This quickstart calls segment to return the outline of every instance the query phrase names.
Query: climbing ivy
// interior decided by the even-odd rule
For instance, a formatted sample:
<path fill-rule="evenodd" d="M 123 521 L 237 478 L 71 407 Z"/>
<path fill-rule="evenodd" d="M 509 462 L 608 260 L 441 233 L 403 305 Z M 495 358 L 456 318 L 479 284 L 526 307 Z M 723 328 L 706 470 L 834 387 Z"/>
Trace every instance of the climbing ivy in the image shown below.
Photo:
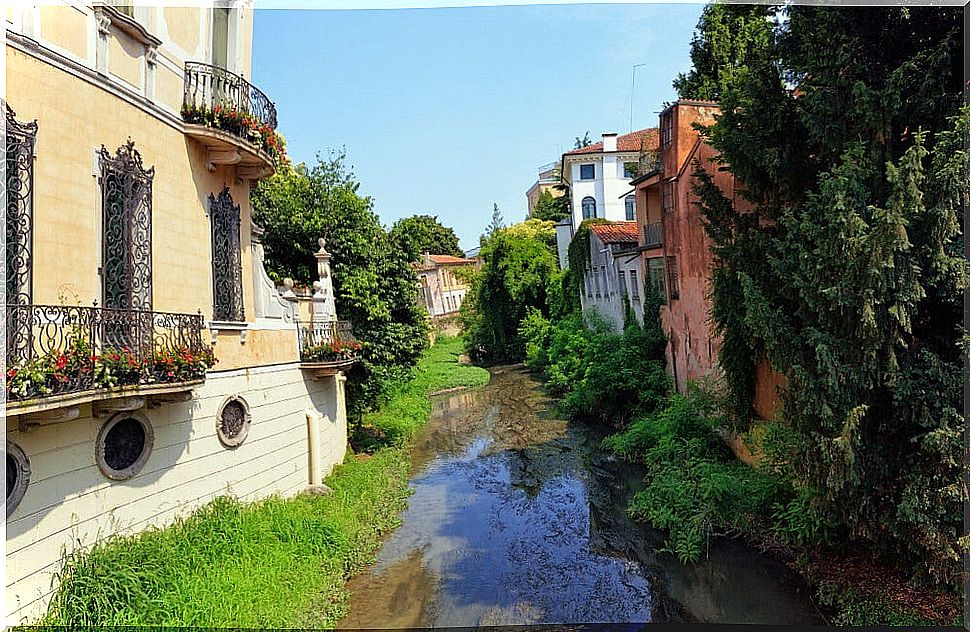
<path fill-rule="evenodd" d="M 608 223 L 604 218 L 592 218 L 583 221 L 577 229 L 568 247 L 567 253 L 568 269 L 563 281 L 568 296 L 574 298 L 576 307 L 580 305 L 579 298 L 584 290 L 584 280 L 590 264 L 590 225 Z"/>

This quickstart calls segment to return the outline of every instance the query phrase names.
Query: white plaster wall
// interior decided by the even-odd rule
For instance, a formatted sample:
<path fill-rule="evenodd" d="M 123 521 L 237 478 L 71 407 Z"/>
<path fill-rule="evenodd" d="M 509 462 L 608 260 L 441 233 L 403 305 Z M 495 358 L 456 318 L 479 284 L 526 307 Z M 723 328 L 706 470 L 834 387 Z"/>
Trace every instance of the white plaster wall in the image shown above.
<path fill-rule="evenodd" d="M 625 162 L 637 162 L 638 156 L 634 153 L 608 153 L 606 154 L 591 154 L 582 158 L 572 158 L 569 165 L 571 198 L 573 206 L 573 227 L 577 227 L 583 221 L 582 210 L 582 199 L 587 196 L 593 197 L 597 204 L 597 216 L 612 221 L 626 221 L 624 196 L 633 189 L 629 184 L 631 179 L 624 176 L 623 166 Z M 580 164 L 595 164 L 596 176 L 595 180 L 580 180 Z"/>
<path fill-rule="evenodd" d="M 8 419 L 7 440 L 18 444 L 28 456 L 32 473 L 26 495 L 7 520 L 6 544 L 7 550 L 6 601 L 7 625 L 34 620 L 43 613 L 50 598 L 52 574 L 61 567 L 62 547 L 88 546 L 111 535 L 164 525 L 221 495 L 230 494 L 248 502 L 274 494 L 288 496 L 303 490 L 309 482 L 306 409 L 315 409 L 327 416 L 321 425 L 320 459 L 325 475 L 345 456 L 347 436 L 342 376 L 315 380 L 295 363 L 252 369 L 210 373 L 191 401 L 140 411 L 151 420 L 155 444 L 146 465 L 136 476 L 124 481 L 111 481 L 102 475 L 95 462 L 95 438 L 105 420 L 90 417 L 90 405 L 83 406 L 81 419 L 19 432 L 15 418 Z M 231 395 L 241 395 L 249 405 L 252 418 L 249 434 L 242 445 L 229 450 L 217 438 L 215 417 L 221 404 Z"/>
<path fill-rule="evenodd" d="M 639 322 L 643 320 L 643 276 L 641 258 L 630 254 L 615 254 L 609 251 L 604 252 L 605 246 L 595 233 L 590 233 L 590 270 L 599 273 L 600 296 L 596 297 L 595 284 L 592 298 L 585 291 L 581 292 L 581 304 L 583 309 L 595 309 L 618 333 L 623 330 L 625 312 L 623 304 L 623 286 L 620 282 L 618 276 L 623 273 L 630 304 Z M 637 277 L 639 300 L 634 300 L 630 283 L 631 271 Z"/>

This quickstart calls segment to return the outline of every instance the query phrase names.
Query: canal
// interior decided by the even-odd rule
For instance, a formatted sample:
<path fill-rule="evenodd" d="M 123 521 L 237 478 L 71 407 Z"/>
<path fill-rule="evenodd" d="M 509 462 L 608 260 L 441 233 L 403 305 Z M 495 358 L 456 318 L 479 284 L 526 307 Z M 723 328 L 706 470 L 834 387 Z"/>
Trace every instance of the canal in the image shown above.
<path fill-rule="evenodd" d="M 807 587 L 783 565 L 736 541 L 713 540 L 706 558 L 693 567 L 679 564 L 673 556 L 656 552 L 664 544 L 662 535 L 629 519 L 623 511 L 640 478 L 634 469 L 611 458 L 598 448 L 604 432 L 586 424 L 560 420 L 536 379 L 520 368 L 494 368 L 488 387 L 435 398 L 433 418 L 415 441 L 410 484 L 414 492 L 402 517 L 403 523 L 384 543 L 374 565 L 348 583 L 352 596 L 341 628 L 393 628 L 557 623 L 688 622 L 804 624 L 821 623 Z"/>

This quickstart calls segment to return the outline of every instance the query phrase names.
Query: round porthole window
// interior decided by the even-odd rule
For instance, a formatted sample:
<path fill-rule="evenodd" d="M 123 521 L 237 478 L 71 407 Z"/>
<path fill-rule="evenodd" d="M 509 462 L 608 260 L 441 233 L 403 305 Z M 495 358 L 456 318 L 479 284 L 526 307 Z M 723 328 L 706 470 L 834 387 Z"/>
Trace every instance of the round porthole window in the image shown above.
<path fill-rule="evenodd" d="M 98 465 L 104 475 L 114 480 L 122 480 L 132 477 L 140 471 L 147 461 L 153 445 L 153 433 L 151 424 L 145 416 L 137 413 L 120 413 L 107 421 L 102 427 L 99 433 L 96 446 L 96 457 Z"/>
<path fill-rule="evenodd" d="M 9 517 L 19 504 L 26 492 L 29 483 L 30 473 L 29 461 L 21 448 L 14 443 L 6 443 L 6 516 Z"/>
<path fill-rule="evenodd" d="M 236 396 L 230 398 L 223 403 L 216 418 L 216 426 L 218 438 L 223 445 L 231 448 L 240 445 L 246 438 L 250 429 L 251 417 L 248 405 L 241 397 Z"/>

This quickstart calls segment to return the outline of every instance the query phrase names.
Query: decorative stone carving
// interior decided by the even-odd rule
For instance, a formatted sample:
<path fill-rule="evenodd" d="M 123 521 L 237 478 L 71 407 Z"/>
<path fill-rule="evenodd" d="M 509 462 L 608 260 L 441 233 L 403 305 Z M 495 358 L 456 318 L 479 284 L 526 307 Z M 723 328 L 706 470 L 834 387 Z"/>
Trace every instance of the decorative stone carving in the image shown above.
<path fill-rule="evenodd" d="M 106 36 L 109 34 L 112 21 L 108 15 L 102 11 L 98 11 L 96 14 L 97 27 L 99 35 Z"/>
<path fill-rule="evenodd" d="M 92 414 L 96 417 L 105 417 L 118 412 L 129 412 L 137 410 L 145 406 L 146 402 L 145 397 L 137 396 L 129 396 L 120 398 L 96 402 L 92 406 Z"/>
<path fill-rule="evenodd" d="M 330 265 L 331 254 L 326 249 L 325 239 L 321 237 L 318 241 L 320 248 L 314 255 L 317 261 L 319 280 L 313 283 L 314 293 L 312 299 L 312 321 L 317 322 L 336 321 L 335 297 L 334 297 Z"/>
<path fill-rule="evenodd" d="M 158 51 L 157 46 L 147 46 L 145 54 L 146 63 L 152 66 L 157 65 Z"/>
<path fill-rule="evenodd" d="M 290 278 L 284 280 L 285 291 L 281 294 L 277 289 L 275 284 L 265 271 L 264 263 L 265 257 L 262 238 L 265 229 L 251 222 L 251 237 L 253 276 L 256 285 L 255 289 L 254 304 L 256 317 L 277 320 L 289 324 L 295 322 L 295 295 L 292 290 L 293 282 Z"/>

